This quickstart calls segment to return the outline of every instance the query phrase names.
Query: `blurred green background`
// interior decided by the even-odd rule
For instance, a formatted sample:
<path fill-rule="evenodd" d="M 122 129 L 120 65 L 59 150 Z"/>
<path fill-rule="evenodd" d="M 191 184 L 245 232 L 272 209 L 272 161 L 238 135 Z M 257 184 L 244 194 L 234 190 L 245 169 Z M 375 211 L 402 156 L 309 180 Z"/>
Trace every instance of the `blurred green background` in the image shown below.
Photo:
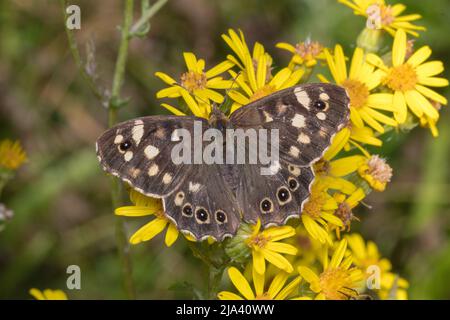
<path fill-rule="evenodd" d="M 0 138 L 21 139 L 30 159 L 4 191 L 0 200 L 15 211 L 15 216 L 0 234 L 0 298 L 30 298 L 28 291 L 30 287 L 64 289 L 72 299 L 124 298 L 114 235 L 114 222 L 110 198 L 109 180 L 101 170 L 95 156 L 94 143 L 97 137 L 106 127 L 106 110 L 96 99 L 80 76 L 70 53 L 64 28 L 61 3 L 54 0 L 0 1 Z M 289 55 L 273 46 L 280 41 L 297 42 L 310 36 L 328 46 L 341 42 L 349 56 L 354 46 L 355 40 L 365 21 L 334 0 L 221 1 L 217 0 L 171 0 L 152 20 L 151 29 L 145 38 L 131 40 L 122 96 L 130 98 L 128 106 L 120 110 L 119 120 L 163 112 L 154 94 L 165 85 L 153 75 L 156 70 L 177 76 L 184 70 L 183 51 L 191 51 L 205 59 L 209 67 L 225 58 L 227 48 L 219 36 L 229 28 L 242 28 L 250 45 L 255 41 L 263 43 L 279 64 L 288 64 Z M 383 255 L 391 259 L 395 270 L 410 281 L 410 299 L 450 299 L 450 196 L 449 176 L 450 152 L 450 114 L 445 107 L 439 125 L 440 137 L 434 140 L 428 130 L 417 128 L 408 134 L 391 137 L 380 152 L 394 168 L 394 177 L 386 192 L 370 195 L 366 202 L 371 209 L 360 207 L 356 212 L 362 223 L 354 223 L 352 228 L 377 243 Z M 138 298 L 190 298 L 186 292 L 168 289 L 176 282 L 187 279 L 195 283 L 202 283 L 203 265 L 180 240 L 168 250 L 161 235 L 152 241 L 132 247 L 131 253 Z M 80 6 L 82 29 L 75 34 L 84 60 L 86 44 L 95 49 L 95 62 L 99 86 L 110 88 L 119 39 L 118 26 L 122 23 L 123 3 L 117 0 L 91 1 L 69 1 Z M 420 23 L 429 29 L 416 42 L 416 48 L 426 43 L 433 48 L 433 58 L 443 60 L 447 67 L 444 76 L 449 79 L 450 53 L 450 9 L 448 0 L 402 1 L 408 6 L 407 13 L 419 13 L 424 16 Z M 66 290 L 66 267 L 73 264 L 80 265 L 82 274 L 82 290 Z M 127 220 L 128 234 L 144 223 L 144 219 Z M 138 19 L 139 1 L 135 1 L 135 18 Z"/>

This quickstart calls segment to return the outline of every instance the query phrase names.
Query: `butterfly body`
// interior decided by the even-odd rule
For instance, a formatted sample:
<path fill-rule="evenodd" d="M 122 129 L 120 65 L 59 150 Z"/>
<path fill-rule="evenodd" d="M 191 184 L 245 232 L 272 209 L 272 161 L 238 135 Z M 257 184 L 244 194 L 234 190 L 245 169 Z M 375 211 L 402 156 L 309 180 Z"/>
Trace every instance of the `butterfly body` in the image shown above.
<path fill-rule="evenodd" d="M 122 123 L 106 131 L 97 141 L 97 154 L 104 170 L 118 177 L 142 194 L 162 199 L 166 216 L 174 222 L 180 230 L 200 239 L 212 237 L 220 241 L 235 234 L 242 221 L 253 223 L 260 219 L 263 226 L 282 225 L 290 218 L 299 216 L 309 195 L 314 176 L 312 164 L 321 158 L 336 133 L 347 124 L 349 117 L 349 100 L 344 88 L 328 84 L 308 84 L 285 89 L 240 108 L 228 117 L 217 108 L 213 108 L 209 120 L 188 116 L 153 116 L 136 119 Z M 270 163 L 250 162 L 251 155 L 257 154 L 246 144 L 233 144 L 234 139 L 227 139 L 229 132 L 249 134 L 253 129 L 257 134 L 258 149 L 263 142 L 272 157 L 275 153 L 279 157 Z M 189 147 L 178 153 L 192 162 L 174 160 L 174 151 L 182 143 Z M 215 161 L 207 161 L 204 154 L 209 150 Z M 245 161 L 236 161 L 241 150 L 245 155 Z M 277 132 L 276 139 L 270 139 L 271 132 Z M 268 131 L 267 138 L 259 134 L 264 130 Z M 183 139 L 186 134 L 193 139 Z M 246 141 L 255 136 L 248 135 Z"/>

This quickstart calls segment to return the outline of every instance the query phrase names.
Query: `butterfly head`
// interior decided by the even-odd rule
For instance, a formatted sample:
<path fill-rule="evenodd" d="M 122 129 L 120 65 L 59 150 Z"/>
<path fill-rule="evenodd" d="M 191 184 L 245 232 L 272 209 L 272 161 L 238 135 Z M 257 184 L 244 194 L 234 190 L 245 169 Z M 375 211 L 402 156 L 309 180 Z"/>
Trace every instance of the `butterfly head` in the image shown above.
<path fill-rule="evenodd" d="M 211 111 L 209 119 L 209 124 L 214 128 L 221 130 L 225 129 L 229 127 L 229 119 L 218 106 L 214 105 L 213 106 L 212 111 Z"/>

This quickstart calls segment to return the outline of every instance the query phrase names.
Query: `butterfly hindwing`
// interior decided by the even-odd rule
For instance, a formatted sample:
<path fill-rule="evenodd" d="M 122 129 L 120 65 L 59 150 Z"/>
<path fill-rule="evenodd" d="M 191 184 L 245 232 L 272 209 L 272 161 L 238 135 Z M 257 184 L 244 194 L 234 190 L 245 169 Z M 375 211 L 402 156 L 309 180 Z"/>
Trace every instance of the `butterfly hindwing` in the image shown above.
<path fill-rule="evenodd" d="M 192 117 L 162 116 L 149 116 L 121 123 L 106 131 L 97 141 L 97 154 L 104 170 L 126 182 L 139 192 L 145 195 L 159 198 L 169 194 L 177 187 L 192 170 L 192 166 L 181 163 L 176 165 L 171 158 L 172 148 L 181 140 L 177 136 L 181 129 L 187 130 L 193 136 L 194 120 L 205 122 L 203 127 L 207 127 L 207 122 L 203 119 Z"/>
<path fill-rule="evenodd" d="M 314 174 L 311 167 L 303 167 L 295 166 L 280 160 L 275 169 L 277 172 L 272 175 L 260 175 L 260 165 L 250 165 L 243 168 L 237 193 L 237 197 L 239 204 L 242 208 L 243 218 L 246 222 L 256 223 L 257 219 L 261 220 L 262 225 L 266 226 L 273 225 L 284 225 L 288 219 L 294 217 L 299 217 L 304 203 L 308 199 L 310 192 L 310 187 L 314 178 Z"/>
<path fill-rule="evenodd" d="M 165 213 L 178 227 L 181 231 L 186 232 L 192 235 L 197 239 L 203 239 L 210 236 L 217 240 L 221 241 L 225 238 L 235 234 L 240 223 L 241 219 L 237 202 L 231 190 L 225 181 L 223 175 L 218 166 L 214 165 L 204 166 L 194 164 L 194 168 L 180 186 L 172 193 L 163 199 L 164 203 Z"/>
<path fill-rule="evenodd" d="M 262 129 L 279 129 L 279 157 L 291 164 L 299 166 L 308 166 L 320 159 L 324 152 L 330 144 L 333 136 L 348 123 L 349 115 L 349 99 L 344 89 L 338 86 L 329 84 L 304 84 L 279 91 L 273 94 L 242 107 L 233 113 L 230 118 L 234 127 Z"/>

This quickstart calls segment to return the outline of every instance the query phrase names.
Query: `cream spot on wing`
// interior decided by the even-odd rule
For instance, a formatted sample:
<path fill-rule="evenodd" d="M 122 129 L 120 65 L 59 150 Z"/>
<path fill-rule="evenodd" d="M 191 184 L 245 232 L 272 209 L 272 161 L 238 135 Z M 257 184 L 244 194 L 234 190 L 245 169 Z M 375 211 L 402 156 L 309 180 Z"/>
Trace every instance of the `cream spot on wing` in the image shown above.
<path fill-rule="evenodd" d="M 278 116 L 280 116 L 287 110 L 288 106 L 284 104 L 280 103 L 276 106 Z"/>
<path fill-rule="evenodd" d="M 199 188 L 200 190 L 201 185 L 202 184 L 189 182 L 189 191 L 193 192 L 194 193 L 198 192 Z"/>
<path fill-rule="evenodd" d="M 178 192 L 174 200 L 175 205 L 177 206 L 181 206 L 183 203 L 185 197 L 184 192 L 180 191 L 181 192 Z"/>
<path fill-rule="evenodd" d="M 289 169 L 288 167 L 289 170 L 293 175 L 298 177 L 300 175 L 301 171 L 300 167 L 292 166 L 294 165 L 289 165 Z"/>
<path fill-rule="evenodd" d="M 148 171 L 148 175 L 151 176 L 155 176 L 157 173 L 158 175 L 159 169 L 158 165 L 154 164 L 152 165 L 151 165 Z"/>
<path fill-rule="evenodd" d="M 297 141 L 304 144 L 309 144 L 311 141 L 309 136 L 303 133 L 299 133 L 301 134 L 299 135 Z"/>
<path fill-rule="evenodd" d="M 270 114 L 265 111 L 263 111 L 264 117 L 265 117 L 265 121 L 266 123 L 268 122 L 272 122 L 273 120 L 273 119 L 270 115 Z"/>
<path fill-rule="evenodd" d="M 319 134 L 322 138 L 326 138 L 328 136 L 328 132 L 323 128 L 320 128 L 319 133 Z"/>
<path fill-rule="evenodd" d="M 144 125 L 143 120 L 139 119 L 137 121 L 136 119 L 134 123 L 137 127 L 137 125 L 143 125 L 143 123 Z"/>
<path fill-rule="evenodd" d="M 304 116 L 299 114 L 295 114 L 292 120 L 292 124 L 294 127 L 301 128 L 305 127 L 306 123 L 305 122 L 305 118 Z"/>
<path fill-rule="evenodd" d="M 165 174 L 164 174 L 163 178 L 163 182 L 164 184 L 168 184 L 172 181 L 172 177 L 173 178 L 171 174 L 167 173 Z"/>
<path fill-rule="evenodd" d="M 323 120 L 322 121 L 326 119 L 326 114 L 322 112 L 320 112 L 316 114 L 316 116 L 319 120 Z"/>
<path fill-rule="evenodd" d="M 131 151 L 127 151 L 124 155 L 124 159 L 126 162 L 130 161 L 133 157 L 133 152 Z"/>
<path fill-rule="evenodd" d="M 100 156 L 97 156 L 98 161 L 101 162 L 101 160 L 102 160 Z"/>
<path fill-rule="evenodd" d="M 305 108 L 309 110 L 310 99 L 308 93 L 301 88 L 299 87 L 298 87 L 294 89 L 294 93 L 296 97 L 298 102 L 304 106 Z"/>
<path fill-rule="evenodd" d="M 117 134 L 114 140 L 114 144 L 118 144 L 122 142 L 124 138 L 123 136 L 119 134 L 118 136 Z"/>
<path fill-rule="evenodd" d="M 141 124 L 133 127 L 132 132 L 132 137 L 136 144 L 137 145 L 139 144 L 144 134 L 144 126 L 145 125 Z"/>
<path fill-rule="evenodd" d="M 140 174 L 141 170 L 138 168 L 130 168 L 129 170 L 129 174 L 134 178 L 136 179 L 139 174 Z"/>
<path fill-rule="evenodd" d="M 299 156 L 300 152 L 300 150 L 295 146 L 291 146 L 289 152 L 290 156 L 291 154 L 292 156 L 297 158 Z"/>
<path fill-rule="evenodd" d="M 155 133 L 155 136 L 160 139 L 162 139 L 166 138 L 165 133 L 166 135 L 165 130 L 164 128 L 158 128 Z"/>
<path fill-rule="evenodd" d="M 159 153 L 159 149 L 156 147 L 152 145 L 148 145 L 144 150 L 144 152 L 147 158 L 151 160 L 152 159 L 156 157 Z"/>
<path fill-rule="evenodd" d="M 324 92 L 320 94 L 319 97 L 320 99 L 324 101 L 328 101 L 330 97 L 329 96 L 327 93 Z"/>

